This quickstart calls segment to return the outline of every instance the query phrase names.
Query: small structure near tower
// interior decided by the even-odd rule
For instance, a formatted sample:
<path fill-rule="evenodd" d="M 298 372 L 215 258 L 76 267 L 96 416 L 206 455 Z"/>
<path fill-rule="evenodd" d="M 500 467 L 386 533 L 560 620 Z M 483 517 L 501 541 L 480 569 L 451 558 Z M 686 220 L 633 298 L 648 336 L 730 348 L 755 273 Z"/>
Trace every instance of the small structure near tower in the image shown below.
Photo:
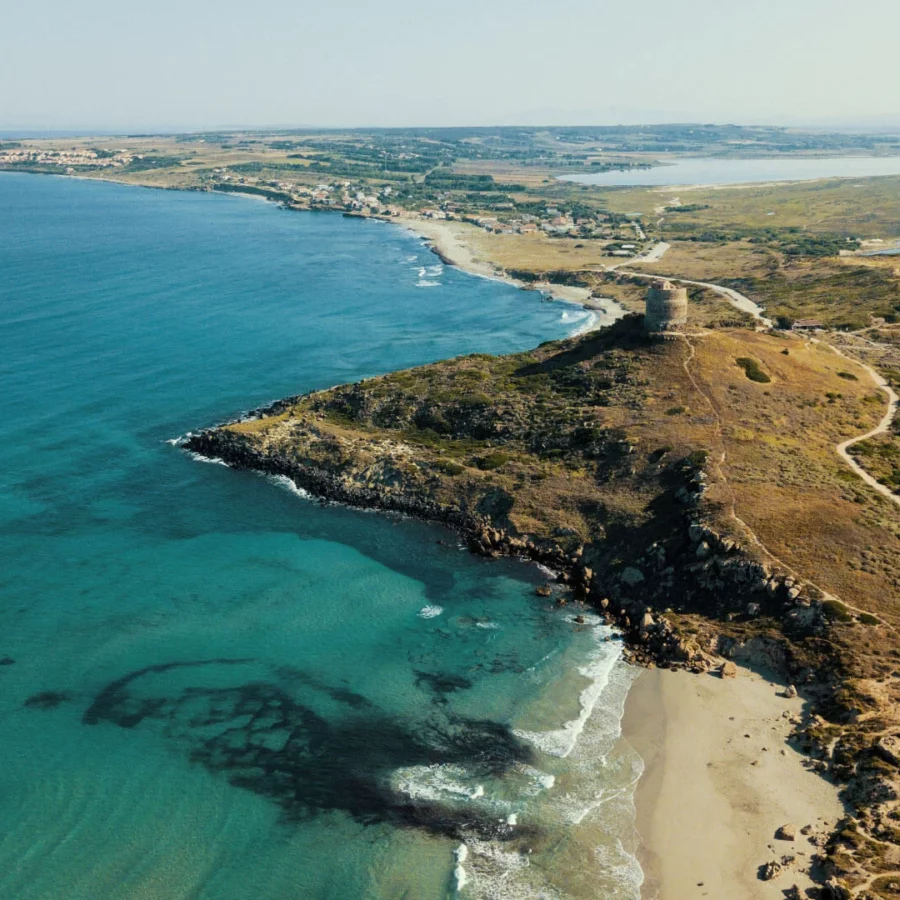
<path fill-rule="evenodd" d="M 644 323 L 646 331 L 650 334 L 663 334 L 675 331 L 687 324 L 687 308 L 688 304 L 687 289 L 677 287 L 667 280 L 659 280 L 652 283 L 647 293 Z"/>

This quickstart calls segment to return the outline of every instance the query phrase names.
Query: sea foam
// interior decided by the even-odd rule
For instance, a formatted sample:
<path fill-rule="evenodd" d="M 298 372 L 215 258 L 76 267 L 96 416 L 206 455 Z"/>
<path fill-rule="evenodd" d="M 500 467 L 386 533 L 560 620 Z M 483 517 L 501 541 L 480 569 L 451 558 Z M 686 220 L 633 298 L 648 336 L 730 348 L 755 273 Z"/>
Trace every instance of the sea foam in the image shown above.
<path fill-rule="evenodd" d="M 517 736 L 528 741 L 545 753 L 556 757 L 565 758 L 573 751 L 581 734 L 597 703 L 609 683 L 610 675 L 621 656 L 621 648 L 618 642 L 608 642 L 604 639 L 612 634 L 612 629 L 600 624 L 596 617 L 590 617 L 596 644 L 588 662 L 578 669 L 579 673 L 589 679 L 590 683 L 580 694 L 580 711 L 577 717 L 567 722 L 559 729 L 544 732 L 516 731 Z"/>

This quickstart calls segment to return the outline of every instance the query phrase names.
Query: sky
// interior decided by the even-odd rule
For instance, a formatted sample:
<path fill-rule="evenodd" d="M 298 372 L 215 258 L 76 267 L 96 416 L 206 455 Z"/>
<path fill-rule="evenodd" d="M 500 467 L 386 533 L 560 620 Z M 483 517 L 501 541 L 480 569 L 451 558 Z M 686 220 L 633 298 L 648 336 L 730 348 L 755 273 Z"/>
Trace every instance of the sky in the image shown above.
<path fill-rule="evenodd" d="M 900 123 L 900 1 L 872 0 L 858 6 L 839 0 L 644 0 L 641 4 L 604 0 L 456 0 L 443 4 L 420 0 L 267 0 L 255 4 L 233 0 L 154 0 L 148 4 L 106 0 L 10 2 L 5 5 L 0 33 L 0 129 L 193 130 L 231 127 L 618 124 L 686 121 L 818 125 Z"/>

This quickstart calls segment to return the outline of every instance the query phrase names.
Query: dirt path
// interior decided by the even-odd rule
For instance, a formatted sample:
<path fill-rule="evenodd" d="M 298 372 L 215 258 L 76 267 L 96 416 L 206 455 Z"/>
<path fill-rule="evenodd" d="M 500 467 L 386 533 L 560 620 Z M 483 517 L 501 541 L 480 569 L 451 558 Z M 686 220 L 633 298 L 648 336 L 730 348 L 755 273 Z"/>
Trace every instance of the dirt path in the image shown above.
<path fill-rule="evenodd" d="M 701 385 L 691 370 L 691 365 L 697 353 L 690 337 L 702 337 L 702 335 L 681 335 L 687 346 L 689 351 L 683 363 L 683 367 L 694 389 L 703 399 L 710 409 L 716 422 L 716 432 L 719 442 L 719 451 L 716 467 L 720 484 L 727 490 L 729 497 L 729 516 L 760 551 L 773 563 L 789 574 L 819 590 L 825 599 L 836 600 L 848 609 L 857 614 L 871 614 L 869 611 L 853 605 L 826 590 L 769 550 L 750 525 L 737 514 L 737 499 L 725 471 L 727 456 L 721 419 L 718 409 L 712 398 Z M 888 426 L 896 409 L 896 395 L 887 385 L 886 388 L 894 398 L 892 407 L 886 418 Z M 878 433 L 878 428 L 866 435 L 852 439 L 839 447 L 844 447 Z M 855 469 L 865 476 L 867 483 L 874 480 L 864 472 L 844 453 L 843 455 Z M 883 616 L 879 616 L 882 623 L 896 634 L 900 633 L 896 627 Z M 896 502 L 900 502 L 900 498 L 887 492 L 890 498 Z M 881 377 L 873 372 L 873 377 L 878 381 Z M 832 347 L 838 355 L 846 356 Z M 875 482 L 878 487 L 887 489 Z M 885 424 L 884 419 L 879 428 Z"/>
<path fill-rule="evenodd" d="M 900 497 L 878 481 L 863 468 L 848 452 L 849 448 L 858 443 L 888 431 L 898 413 L 900 398 L 883 377 L 874 368 L 831 345 L 827 344 L 832 351 L 846 359 L 864 368 L 876 384 L 888 397 L 888 409 L 877 427 L 864 434 L 835 445 L 836 452 L 868 485 L 895 504 L 900 506 Z M 772 321 L 762 315 L 762 308 L 747 297 L 732 289 L 719 285 L 654 274 L 631 272 L 634 276 L 650 280 L 661 278 L 688 285 L 705 287 L 723 296 L 735 307 L 750 314 L 760 323 L 760 327 L 767 329 L 774 327 Z M 628 262 L 648 261 L 644 260 L 633 260 Z"/>
<path fill-rule="evenodd" d="M 888 409 L 879 424 L 869 432 L 836 445 L 836 451 L 867 484 L 900 507 L 900 497 L 868 473 L 848 452 L 849 448 L 858 443 L 880 434 L 884 434 L 890 429 L 897 414 L 900 398 L 883 376 L 870 366 L 852 357 L 830 344 L 830 349 L 838 355 L 864 368 L 876 384 L 888 396 Z"/>

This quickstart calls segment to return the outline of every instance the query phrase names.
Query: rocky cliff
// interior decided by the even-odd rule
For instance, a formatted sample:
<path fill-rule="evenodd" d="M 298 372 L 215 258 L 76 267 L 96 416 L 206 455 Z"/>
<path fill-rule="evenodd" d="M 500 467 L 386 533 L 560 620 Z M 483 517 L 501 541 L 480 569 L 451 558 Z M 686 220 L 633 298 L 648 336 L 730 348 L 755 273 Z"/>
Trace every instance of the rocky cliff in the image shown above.
<path fill-rule="evenodd" d="M 316 497 L 363 507 L 396 511 L 452 526 L 481 556 L 515 555 L 545 564 L 556 573 L 556 583 L 543 591 L 561 603 L 590 604 L 624 632 L 633 661 L 705 672 L 730 657 L 774 665 L 812 701 L 815 711 L 802 725 L 801 739 L 818 764 L 843 780 L 858 809 L 853 840 L 841 831 L 823 853 L 831 872 L 851 885 L 868 884 L 868 873 L 900 867 L 887 848 L 896 837 L 897 757 L 884 751 L 879 741 L 896 742 L 893 706 L 872 696 L 869 677 L 850 630 L 866 623 L 834 597 L 778 564 L 736 514 L 718 457 L 722 421 L 697 399 L 698 383 L 690 368 L 694 350 L 687 339 L 663 342 L 644 337 L 639 317 L 628 317 L 609 329 L 508 357 L 469 356 L 281 401 L 235 422 L 191 436 L 187 448 L 235 467 L 285 475 Z"/>

